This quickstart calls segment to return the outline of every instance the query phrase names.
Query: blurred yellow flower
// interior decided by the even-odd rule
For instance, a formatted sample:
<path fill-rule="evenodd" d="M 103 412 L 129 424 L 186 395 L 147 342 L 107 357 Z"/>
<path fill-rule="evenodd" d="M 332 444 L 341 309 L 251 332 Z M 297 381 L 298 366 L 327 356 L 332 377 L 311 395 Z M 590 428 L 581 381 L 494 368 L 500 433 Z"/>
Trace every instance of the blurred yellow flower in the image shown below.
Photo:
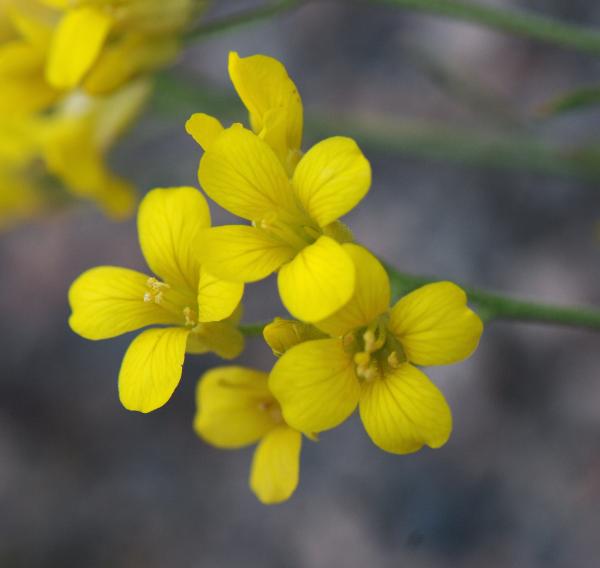
<path fill-rule="evenodd" d="M 39 141 L 40 123 L 32 117 L 20 116 L 0 116 L 0 230 L 9 228 L 16 223 L 31 218 L 44 209 L 45 204 L 42 198 L 44 191 L 43 185 L 44 181 L 39 168 L 36 164 L 39 148 Z"/>
<path fill-rule="evenodd" d="M 157 277 L 151 277 L 130 269 L 108 266 L 95 267 L 85 272 L 71 285 L 68 298 L 73 312 L 68 322 L 74 331 L 87 339 L 96 340 L 109 338 L 149 326 L 161 325 L 166 327 L 145 330 L 134 339 L 124 357 L 119 376 L 119 392 L 121 401 L 126 408 L 143 412 L 155 410 L 167 402 L 180 381 L 185 353 L 202 353 L 213 351 L 225 358 L 234 358 L 243 350 L 244 339 L 236 327 L 243 290 L 243 284 L 226 282 L 213 277 L 198 262 L 192 248 L 202 230 L 210 225 L 210 214 L 205 200 L 197 189 L 188 187 L 151 190 L 141 202 L 138 217 L 138 229 L 141 248 L 149 267 Z"/>
<path fill-rule="evenodd" d="M 250 487 L 262 503 L 273 504 L 287 500 L 297 488 L 299 477 L 299 466 L 302 438 L 301 433 L 286 425 L 282 417 L 280 406 L 268 389 L 268 374 L 247 368 L 230 366 L 215 368 L 205 373 L 198 384 L 197 393 L 197 411 L 194 421 L 194 428 L 198 435 L 209 443 L 220 448 L 234 449 L 258 443 L 252 463 L 250 478 Z"/>
<path fill-rule="evenodd" d="M 287 350 L 275 365 L 270 376 L 269 387 L 281 405 L 284 418 L 289 425 L 303 432 L 319 432 L 340 425 L 360 404 L 360 416 L 367 432 L 375 444 L 385 451 L 402 454 L 416 451 L 425 445 L 435 448 L 442 446 L 448 439 L 453 425 L 450 410 L 442 394 L 415 365 L 437 365 L 454 363 L 469 357 L 477 346 L 484 326 L 478 316 L 467 307 L 465 293 L 450 281 L 426 285 L 403 297 L 389 310 L 390 288 L 388 275 L 376 258 L 363 248 L 352 244 L 344 244 L 344 248 L 357 266 L 357 279 L 353 298 L 343 309 L 314 326 L 329 337 L 300 343 Z M 265 334 L 271 344 L 273 331 L 268 325 Z"/>
<path fill-rule="evenodd" d="M 47 81 L 57 89 L 71 89 L 79 85 L 92 94 L 106 93 L 118 88 L 136 76 L 159 68 L 172 60 L 179 51 L 179 36 L 190 21 L 204 6 L 206 2 L 190 0 L 41 0 L 46 4 L 61 11 L 62 15 L 53 33 L 46 70 Z"/>
<path fill-rule="evenodd" d="M 106 97 L 91 97 L 82 93 L 75 93 L 69 96 L 46 117 L 41 131 L 42 143 L 41 151 L 49 172 L 58 177 L 73 194 L 81 198 L 92 199 L 112 217 L 120 218 L 131 214 L 136 204 L 136 193 L 133 185 L 110 171 L 107 165 L 106 155 L 116 141 L 141 112 L 151 90 L 151 86 L 147 80 L 139 80 Z"/>
<path fill-rule="evenodd" d="M 0 19 L 3 32 L 0 36 L 0 79 L 2 86 L 0 93 L 0 114 L 17 114 L 32 113 L 45 110 L 59 99 L 62 93 L 60 89 L 55 88 L 46 81 L 45 68 L 52 31 L 51 17 L 49 11 L 41 9 L 33 0 L 24 0 L 18 3 L 14 0 L 5 0 L 0 7 Z"/>

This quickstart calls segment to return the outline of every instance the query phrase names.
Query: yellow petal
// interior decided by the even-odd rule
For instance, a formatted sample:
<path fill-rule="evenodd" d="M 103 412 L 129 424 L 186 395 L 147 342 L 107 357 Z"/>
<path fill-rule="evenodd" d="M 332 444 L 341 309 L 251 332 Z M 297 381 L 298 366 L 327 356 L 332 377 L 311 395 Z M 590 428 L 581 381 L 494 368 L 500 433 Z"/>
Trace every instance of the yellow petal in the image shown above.
<path fill-rule="evenodd" d="M 315 322 L 323 320 L 346 304 L 353 295 L 355 283 L 355 268 L 351 258 L 341 245 L 329 237 L 321 236 L 316 242 L 300 251 L 292 260 L 280 269 L 278 279 L 279 292 L 283 303 L 288 311 L 295 317 L 306 322 Z"/>
<path fill-rule="evenodd" d="M 330 429 L 340 424 L 353 413 L 360 397 L 360 384 L 355 374 L 353 359 L 344 349 L 341 341 L 336 339 L 324 339 L 302 343 L 290 349 L 276 363 L 270 375 L 269 388 L 281 405 L 285 421 L 295 429 L 305 432 L 317 432 Z"/>
<path fill-rule="evenodd" d="M 75 87 L 89 70 L 96 60 L 100 53 L 113 23 L 111 18 L 104 10 L 88 6 L 85 6 L 68 10 L 59 23 L 52 41 L 46 72 L 47 80 L 55 87 L 61 89 L 67 89 Z"/>
<path fill-rule="evenodd" d="M 293 257 L 294 251 L 290 246 L 272 238 L 263 231 L 253 227 L 236 225 L 215 227 L 203 232 L 199 238 L 196 253 L 198 257 L 207 270 L 225 280 L 243 282 L 251 282 L 263 279 Z"/>
<path fill-rule="evenodd" d="M 277 317 L 270 323 L 264 327 L 263 336 L 266 342 L 271 348 L 276 356 L 280 356 L 294 346 L 307 341 L 326 338 L 326 335 L 312 325 L 294 320 L 287 320 Z"/>
<path fill-rule="evenodd" d="M 449 437 L 452 429 L 452 418 L 450 410 L 442 394 L 423 372 L 409 364 L 404 364 L 384 378 L 363 383 L 360 401 L 360 416 L 367 432 L 374 443 L 382 449 L 392 453 L 403 454 L 418 451 L 424 444 L 437 449 L 445 444 Z"/>
<path fill-rule="evenodd" d="M 145 413 L 150 412 L 162 406 L 169 400 L 180 381 L 189 330 L 182 328 L 173 327 L 169 328 L 146 330 L 136 337 L 127 350 L 119 374 L 119 395 L 123 406 L 129 410 L 139 411 Z"/>
<path fill-rule="evenodd" d="M 412 292 L 396 303 L 391 312 L 390 328 L 401 343 L 409 361 L 419 365 L 440 365 L 458 362 L 470 356 L 476 348 L 483 330 L 483 325 L 479 317 L 466 306 L 467 298 L 463 290 L 451 282 L 440 282 L 426 285 Z"/>
<path fill-rule="evenodd" d="M 389 310 L 390 298 L 390 290 L 389 277 L 381 264 L 371 253 L 361 246 L 350 244 L 344 244 L 343 247 L 352 259 L 356 268 L 356 279 L 354 293 L 350 301 L 333 315 L 322 321 L 318 322 L 314 325 L 332 336 L 341 336 L 349 332 L 368 325 L 378 317 Z"/>
<path fill-rule="evenodd" d="M 244 283 L 233 282 L 222 280 L 215 277 L 203 268 L 201 268 L 199 285 L 198 290 L 198 321 L 203 323 L 223 320 L 230 317 L 239 304 L 242 298 L 244 290 Z"/>
<path fill-rule="evenodd" d="M 248 368 L 232 366 L 214 368 L 204 374 L 201 378 L 196 391 L 197 411 L 194 420 L 194 428 L 197 434 L 212 445 L 223 448 L 239 448 L 256 442 L 277 425 L 277 414 L 278 406 L 267 386 L 268 374 Z"/>
<path fill-rule="evenodd" d="M 349 212 L 368 192 L 371 182 L 371 169 L 368 161 L 352 139 L 343 137 L 335 137 L 324 140 L 312 147 L 299 162 L 293 177 L 293 185 L 298 198 L 311 217 L 323 227 Z"/>
<path fill-rule="evenodd" d="M 179 188 L 154 189 L 145 196 L 140 205 L 138 215 L 138 229 L 141 248 L 145 258 L 152 271 L 170 285 L 182 286 L 196 294 L 200 275 L 200 267 L 194 249 L 195 242 L 201 230 L 210 226 L 210 215 L 206 201 L 200 192 L 192 187 L 177 187 Z"/>
<path fill-rule="evenodd" d="M 294 198 L 286 172 L 273 151 L 265 142 L 238 124 L 226 130 L 213 141 L 201 159 L 198 174 L 200 184 L 208 196 L 225 209 L 238 216 L 250 220 L 260 220 L 268 214 L 282 208 L 290 211 L 294 206 Z"/>
<path fill-rule="evenodd" d="M 188 120 L 185 125 L 186 131 L 200 146 L 205 151 L 209 148 L 216 139 L 223 133 L 224 129 L 221 123 L 215 117 L 202 113 L 194 113 Z"/>
<path fill-rule="evenodd" d="M 236 327 L 233 322 L 233 316 L 227 320 L 220 322 L 203 323 L 196 326 L 190 334 L 188 339 L 187 352 L 193 354 L 201 354 L 213 352 L 224 359 L 233 359 L 240 355 L 243 350 L 245 342 L 244 337 Z"/>
<path fill-rule="evenodd" d="M 237 53 L 231 52 L 229 58 L 229 71 L 230 77 L 238 94 L 249 112 L 253 130 L 258 134 L 265 128 L 265 117 L 272 109 L 281 109 L 285 112 L 286 136 L 287 147 L 297 150 L 301 147 L 303 123 L 303 110 L 301 98 L 295 85 L 289 77 L 285 68 L 280 62 L 273 58 L 262 55 L 255 55 L 241 59 Z"/>
<path fill-rule="evenodd" d="M 75 280 L 69 291 L 69 301 L 72 312 L 68 323 L 74 332 L 88 339 L 94 340 L 111 338 L 150 325 L 176 323 L 174 316 L 154 302 L 145 302 L 144 297 L 148 290 L 147 284 L 148 276 L 129 269 L 107 266 L 101 266 L 86 271 Z"/>
<path fill-rule="evenodd" d="M 301 434 L 297 431 L 283 425 L 272 430 L 263 438 L 255 451 L 251 468 L 250 481 L 251 488 L 259 500 L 264 504 L 276 504 L 289 499 L 296 489 L 299 479 L 299 475 L 301 444 Z"/>

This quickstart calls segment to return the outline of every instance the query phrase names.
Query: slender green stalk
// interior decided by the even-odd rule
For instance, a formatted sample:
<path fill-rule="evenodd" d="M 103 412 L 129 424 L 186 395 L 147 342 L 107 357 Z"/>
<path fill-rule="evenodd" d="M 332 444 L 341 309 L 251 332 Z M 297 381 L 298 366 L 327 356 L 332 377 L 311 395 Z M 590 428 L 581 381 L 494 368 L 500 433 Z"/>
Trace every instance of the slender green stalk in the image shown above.
<path fill-rule="evenodd" d="M 248 10 L 210 22 L 203 23 L 188 31 L 186 35 L 186 40 L 189 41 L 213 35 L 239 27 L 251 24 L 268 19 L 284 12 L 289 11 L 301 5 L 304 0 L 278 0 L 280 1 L 269 2 L 264 5 L 257 8 Z"/>
<path fill-rule="evenodd" d="M 486 323 L 503 320 L 518 323 L 528 323 L 550 324 L 588 329 L 600 331 L 600 309 L 588 307 L 564 307 L 521 300 L 463 285 L 470 302 L 480 316 Z M 396 299 L 424 285 L 442 280 L 438 278 L 423 277 L 400 272 L 386 264 L 392 287 L 392 296 Z M 266 324 L 262 322 L 241 325 L 240 330 L 246 337 L 260 337 Z"/>
<path fill-rule="evenodd" d="M 465 0 L 370 0 L 371 2 L 409 9 L 472 23 L 530 38 L 577 50 L 594 54 L 600 54 L 600 32 L 594 29 L 558 21 L 551 18 L 523 11 L 488 6 Z"/>
<path fill-rule="evenodd" d="M 600 309 L 581 307 L 562 307 L 520 300 L 470 287 L 464 287 L 470 300 L 482 318 L 487 322 L 497 320 L 511 320 L 517 322 L 533 322 L 586 328 L 600 331 Z M 399 297 L 423 285 L 441 279 L 422 277 L 399 272 L 386 265 L 390 277 L 394 297 Z"/>
<path fill-rule="evenodd" d="M 600 87 L 596 85 L 580 88 L 555 98 L 549 101 L 541 107 L 539 113 L 541 117 L 551 117 L 568 112 L 583 110 L 587 110 L 592 107 L 598 107 L 600 104 Z"/>

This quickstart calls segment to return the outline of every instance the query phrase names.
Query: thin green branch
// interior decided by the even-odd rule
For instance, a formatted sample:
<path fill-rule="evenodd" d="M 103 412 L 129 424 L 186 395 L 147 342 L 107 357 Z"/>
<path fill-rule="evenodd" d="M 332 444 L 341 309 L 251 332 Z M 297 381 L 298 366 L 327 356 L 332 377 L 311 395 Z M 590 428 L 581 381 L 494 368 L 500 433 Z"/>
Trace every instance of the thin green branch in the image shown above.
<path fill-rule="evenodd" d="M 487 323 L 494 321 L 511 321 L 515 323 L 528 323 L 551 324 L 600 331 L 600 309 L 588 307 L 564 307 L 521 300 L 475 288 L 463 285 L 470 302 L 483 320 Z M 442 280 L 438 278 L 423 277 L 400 272 L 386 264 L 385 266 L 390 278 L 393 299 L 396 299 L 424 285 Z M 240 330 L 246 337 L 261 337 L 266 323 L 261 322 L 240 325 Z"/>
<path fill-rule="evenodd" d="M 525 322 L 553 324 L 591 329 L 600 331 L 600 309 L 585 307 L 562 307 L 520 300 L 470 287 L 464 287 L 470 300 L 480 315 L 486 322 L 498 320 L 511 320 L 517 322 Z M 390 276 L 394 297 L 399 297 L 425 284 L 441 280 L 432 278 L 422 277 L 399 272 L 389 266 L 385 266 Z"/>
<path fill-rule="evenodd" d="M 269 2 L 263 6 L 257 8 L 251 9 L 215 20 L 203 23 L 192 29 L 187 32 L 185 39 L 189 41 L 217 34 L 221 32 L 226 31 L 268 19 L 284 12 L 289 11 L 299 6 L 307 0 L 280 0 L 273 2 Z"/>
<path fill-rule="evenodd" d="M 404 8 L 472 23 L 498 30 L 554 44 L 560 46 L 594 54 L 600 54 L 600 31 L 594 29 L 558 21 L 548 17 L 528 12 L 483 5 L 463 0 L 370 0 L 370 2 Z"/>
<path fill-rule="evenodd" d="M 551 117 L 568 112 L 583 110 L 587 110 L 592 107 L 596 107 L 600 105 L 600 87 L 596 85 L 580 88 L 559 96 L 545 103 L 540 109 L 539 114 L 543 117 Z"/>

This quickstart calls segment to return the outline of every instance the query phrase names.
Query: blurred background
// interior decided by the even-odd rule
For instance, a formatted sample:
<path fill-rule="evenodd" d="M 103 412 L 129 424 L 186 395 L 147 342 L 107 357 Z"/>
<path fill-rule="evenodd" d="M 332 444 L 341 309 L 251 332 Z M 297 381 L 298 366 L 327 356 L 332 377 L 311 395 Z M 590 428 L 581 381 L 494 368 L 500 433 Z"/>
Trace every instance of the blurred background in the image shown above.
<path fill-rule="evenodd" d="M 370 443 L 357 417 L 303 448 L 300 488 L 288 504 L 261 506 L 247 486 L 252 449 L 225 452 L 205 445 L 193 433 L 194 391 L 199 375 L 220 361 L 210 356 L 187 358 L 182 382 L 169 404 L 148 416 L 123 410 L 117 396 L 118 368 L 131 336 L 95 343 L 76 337 L 68 328 L 67 288 L 76 276 L 89 267 L 106 263 L 144 269 L 133 221 L 112 223 L 91 206 L 79 204 L 3 233 L 0 243 L 0 566 L 162 567 L 166 566 L 271 567 L 564 567 L 597 565 L 600 547 L 600 343 L 594 333 L 566 328 L 496 322 L 487 327 L 479 350 L 468 362 L 429 373 L 449 399 L 456 424 L 447 446 L 407 456 L 386 455 Z M 540 113 L 549 99 L 600 77 L 599 59 L 483 29 L 385 7 L 341 2 L 316 2 L 270 21 L 220 34 L 189 46 L 176 67 L 159 78 L 157 91 L 144 117 L 112 154 L 112 166 L 145 191 L 156 186 L 195 185 L 200 150 L 183 128 L 191 112 L 210 112 L 229 119 L 246 120 L 226 73 L 228 51 L 269 54 L 283 60 L 303 97 L 309 118 L 304 147 L 331 133 L 354 135 L 374 166 L 373 190 L 347 219 L 357 238 L 398 268 L 558 304 L 600 304 L 600 178 L 597 174 L 600 112 L 589 110 L 548 118 Z M 524 0 L 509 3 L 577 23 L 600 26 L 600 4 L 586 0 Z M 246 320 L 255 321 L 281 314 L 272 280 L 249 287 Z M 251 339 L 241 362 L 268 371 L 274 359 L 259 339 Z M 230 0 L 208 13 L 216 17 L 257 3 Z M 212 206 L 215 221 L 227 221 L 225 213 Z M 571 160 L 583 146 L 591 150 L 580 160 Z"/>

